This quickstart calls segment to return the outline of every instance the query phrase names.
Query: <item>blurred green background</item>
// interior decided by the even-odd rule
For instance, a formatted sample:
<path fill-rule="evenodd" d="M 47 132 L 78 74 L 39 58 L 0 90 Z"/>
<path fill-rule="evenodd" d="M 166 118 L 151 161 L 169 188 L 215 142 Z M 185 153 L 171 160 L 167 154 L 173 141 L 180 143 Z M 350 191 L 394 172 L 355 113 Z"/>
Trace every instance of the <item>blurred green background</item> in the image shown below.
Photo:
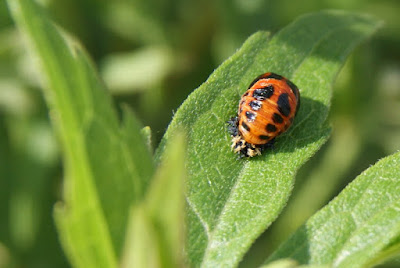
<path fill-rule="evenodd" d="M 400 143 L 400 3 L 396 0 L 315 0 L 303 1 L 231 0 L 47 0 L 42 2 L 53 19 L 82 43 L 92 57 L 117 104 L 127 103 L 135 110 L 143 124 L 151 127 L 154 147 L 156 147 L 175 111 L 187 96 L 204 81 L 217 66 L 237 49 L 249 35 L 259 30 L 266 30 L 274 33 L 302 14 L 323 9 L 340 9 L 369 13 L 384 20 L 385 25 L 370 41 L 357 48 L 346 63 L 334 85 L 334 93 L 330 118 L 333 129 L 331 139 L 299 172 L 294 193 L 283 214 L 273 226 L 257 240 L 241 264 L 242 267 L 255 267 L 293 231 L 361 172 L 379 159 L 398 150 Z M 0 267 L 69 267 L 68 263 L 60 247 L 52 217 L 52 207 L 61 197 L 62 167 L 57 144 L 49 122 L 49 115 L 40 90 L 39 73 L 9 15 L 5 2 L 0 0 Z M 400 263 L 394 259 L 387 267 L 398 267 Z"/>

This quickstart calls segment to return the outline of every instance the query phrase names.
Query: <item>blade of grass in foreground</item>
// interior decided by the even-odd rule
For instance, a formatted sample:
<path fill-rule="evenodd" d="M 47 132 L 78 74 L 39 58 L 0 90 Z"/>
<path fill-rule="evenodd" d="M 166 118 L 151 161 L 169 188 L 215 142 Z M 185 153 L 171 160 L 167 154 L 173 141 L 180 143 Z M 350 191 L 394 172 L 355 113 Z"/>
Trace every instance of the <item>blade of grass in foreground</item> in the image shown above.
<path fill-rule="evenodd" d="M 315 153 L 326 140 L 330 131 L 326 121 L 330 103 L 332 82 L 348 54 L 354 47 L 373 33 L 379 24 L 376 20 L 367 16 L 337 11 L 325 11 L 301 17 L 270 39 L 267 33 L 260 32 L 255 34 L 248 39 L 239 51 L 217 69 L 204 84 L 191 94 L 178 110 L 165 135 L 157 153 L 158 160 L 163 157 L 165 143 L 174 133 L 177 128 L 184 128 L 188 134 L 188 192 L 186 197 L 188 205 L 188 223 L 187 254 L 191 266 L 216 267 L 231 267 L 237 264 L 256 237 L 271 224 L 285 205 L 291 192 L 295 173 L 303 163 Z M 290 78 L 301 90 L 301 106 L 292 128 L 276 141 L 276 149 L 256 158 L 239 160 L 230 150 L 230 138 L 226 130 L 226 121 L 235 114 L 240 96 L 255 77 L 267 71 L 272 71 Z"/>
<path fill-rule="evenodd" d="M 350 184 L 328 205 L 319 211 L 271 256 L 270 261 L 282 258 L 290 258 L 304 264 L 325 264 L 335 267 L 368 267 L 378 263 L 388 256 L 387 252 L 397 244 L 398 253 L 398 239 L 400 232 L 400 152 L 380 160 L 377 164 L 365 171 Z"/>
<path fill-rule="evenodd" d="M 123 268 L 139 267 L 183 267 L 182 252 L 183 247 L 184 205 L 185 204 L 183 191 L 184 187 L 185 175 L 184 161 L 185 157 L 185 142 L 184 135 L 180 134 L 169 141 L 168 150 L 166 151 L 168 155 L 163 163 L 161 163 L 149 188 L 144 199 L 140 204 L 133 207 L 129 223 L 129 229 L 123 256 L 122 265 Z"/>
<path fill-rule="evenodd" d="M 44 92 L 50 111 L 52 122 L 60 138 L 63 154 L 65 178 L 64 203 L 57 205 L 55 212 L 56 220 L 63 246 L 72 264 L 77 267 L 116 267 L 124 243 L 125 233 L 130 207 L 143 196 L 147 184 L 153 173 L 153 163 L 144 138 L 142 137 L 140 124 L 130 112 L 124 110 L 124 121 L 120 126 L 110 98 L 107 94 L 92 65 L 81 48 L 57 28 L 52 23 L 37 4 L 30 0 L 8 0 L 11 13 L 21 31 L 28 37 L 27 42 L 40 62 L 46 83 Z"/>

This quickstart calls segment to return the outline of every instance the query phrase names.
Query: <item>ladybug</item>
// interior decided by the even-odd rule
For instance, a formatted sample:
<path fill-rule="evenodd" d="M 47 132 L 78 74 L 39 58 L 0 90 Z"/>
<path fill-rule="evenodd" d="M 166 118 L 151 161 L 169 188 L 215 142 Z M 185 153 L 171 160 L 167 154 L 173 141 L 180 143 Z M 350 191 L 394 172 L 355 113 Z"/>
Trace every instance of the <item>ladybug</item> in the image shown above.
<path fill-rule="evenodd" d="M 300 106 L 300 95 L 298 87 L 288 79 L 280 75 L 271 72 L 267 72 L 256 78 L 250 85 L 248 90 L 241 97 L 237 116 L 232 118 L 228 122 L 228 130 L 232 138 L 232 148 L 234 152 L 239 154 L 240 158 L 245 157 L 253 157 L 259 155 L 267 148 L 272 148 L 276 138 L 290 127 Z"/>

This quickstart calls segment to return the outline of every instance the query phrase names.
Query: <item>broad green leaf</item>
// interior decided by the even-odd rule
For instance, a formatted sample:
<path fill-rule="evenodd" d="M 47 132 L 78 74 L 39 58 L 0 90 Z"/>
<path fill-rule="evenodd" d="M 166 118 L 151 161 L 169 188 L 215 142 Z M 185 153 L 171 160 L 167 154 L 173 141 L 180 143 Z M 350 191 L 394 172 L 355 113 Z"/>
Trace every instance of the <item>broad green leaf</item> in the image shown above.
<path fill-rule="evenodd" d="M 185 152 L 185 140 L 183 134 L 178 134 L 174 138 L 169 140 L 169 144 L 166 153 L 165 161 L 159 167 L 142 203 L 134 207 L 131 215 L 127 240 L 124 252 L 122 266 L 127 268 L 134 267 L 182 267 L 183 263 L 182 257 L 183 239 L 184 186 L 185 172 L 184 162 Z"/>
<path fill-rule="evenodd" d="M 187 254 L 191 266 L 216 267 L 231 267 L 237 264 L 251 244 L 275 219 L 286 203 L 291 192 L 296 172 L 302 164 L 314 154 L 326 140 L 330 131 L 326 121 L 330 103 L 332 82 L 349 52 L 358 44 L 373 33 L 379 23 L 374 19 L 367 16 L 339 11 L 324 11 L 304 16 L 285 28 L 270 39 L 267 33 L 259 32 L 250 37 L 244 44 L 240 50 L 218 68 L 203 85 L 190 95 L 178 110 L 165 135 L 157 152 L 158 159 L 162 159 L 165 152 L 164 145 L 177 128 L 184 128 L 188 134 L 188 190 L 187 194 L 188 212 L 188 233 Z M 275 150 L 267 152 L 261 157 L 239 160 L 230 150 L 230 137 L 226 130 L 226 121 L 236 113 L 239 99 L 254 78 L 268 70 L 289 77 L 301 90 L 301 106 L 292 128 L 285 134 L 278 138 Z"/>
<path fill-rule="evenodd" d="M 142 197 L 147 184 L 153 173 L 152 159 L 141 133 L 140 124 L 130 112 L 124 110 L 123 123 L 119 123 L 111 101 L 96 73 L 93 66 L 83 50 L 64 33 L 55 27 L 38 5 L 30 0 L 9 0 L 9 5 L 12 15 L 21 31 L 27 36 L 27 42 L 38 59 L 44 74 L 45 85 L 44 92 L 50 111 L 52 122 L 60 139 L 63 152 L 65 178 L 64 203 L 58 204 L 55 212 L 56 220 L 63 246 L 72 264 L 78 267 L 115 267 L 122 250 L 130 207 Z"/>
<path fill-rule="evenodd" d="M 400 152 L 381 160 L 365 171 L 343 190 L 333 201 L 318 212 L 274 253 L 269 259 L 289 258 L 294 259 L 303 264 L 325 264 L 335 267 L 365 267 L 373 264 L 374 260 L 380 260 L 380 254 L 386 255 L 386 251 L 394 242 L 398 242 L 400 235 Z"/>

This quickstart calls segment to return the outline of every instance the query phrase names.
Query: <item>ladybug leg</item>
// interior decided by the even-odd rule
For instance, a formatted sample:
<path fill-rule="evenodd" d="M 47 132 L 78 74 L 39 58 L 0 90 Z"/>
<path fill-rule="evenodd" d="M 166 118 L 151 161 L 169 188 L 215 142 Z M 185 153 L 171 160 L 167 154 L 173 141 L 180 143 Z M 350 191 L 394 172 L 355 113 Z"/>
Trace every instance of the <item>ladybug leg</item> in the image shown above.
<path fill-rule="evenodd" d="M 246 142 L 244 147 L 240 152 L 241 156 L 244 157 L 253 157 L 259 155 L 261 155 L 261 151 L 260 148 L 254 145 L 250 144 Z"/>
<path fill-rule="evenodd" d="M 240 149 L 240 150 L 237 151 L 238 155 L 239 153 L 238 159 L 242 159 L 243 158 L 248 157 L 247 152 L 247 144 L 248 143 L 244 142 Z"/>

